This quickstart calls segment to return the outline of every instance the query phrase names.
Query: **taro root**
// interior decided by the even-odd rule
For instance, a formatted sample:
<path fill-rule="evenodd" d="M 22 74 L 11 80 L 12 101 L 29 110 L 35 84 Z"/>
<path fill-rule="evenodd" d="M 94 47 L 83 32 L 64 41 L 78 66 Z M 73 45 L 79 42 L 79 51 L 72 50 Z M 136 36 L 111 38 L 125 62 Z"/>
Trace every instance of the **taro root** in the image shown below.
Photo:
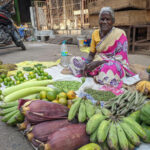
<path fill-rule="evenodd" d="M 33 138 L 34 138 L 40 141 L 45 142 L 47 141 L 49 135 L 58 130 L 58 129 L 71 124 L 67 119 L 62 119 L 64 120 L 60 120 L 48 121 L 40 123 L 31 127 L 31 129 L 27 134 L 27 136 L 30 142 Z"/>
<path fill-rule="evenodd" d="M 69 125 L 66 127 L 61 128 L 57 131 L 52 134 L 48 137 L 48 142 L 47 140 L 46 144 L 41 144 L 39 148 L 39 150 L 43 150 L 41 149 L 48 150 L 76 150 L 80 147 L 84 145 L 89 143 L 89 137 L 86 133 L 86 129 L 85 131 L 86 125 L 84 124 L 71 124 L 73 125 Z"/>
<path fill-rule="evenodd" d="M 67 107 L 60 104 L 54 103 L 49 102 L 40 100 L 35 100 L 37 101 L 33 101 L 27 102 L 20 108 L 21 112 L 25 115 L 27 119 L 31 124 L 35 124 L 46 121 L 60 119 L 67 118 L 68 112 L 69 109 Z"/>

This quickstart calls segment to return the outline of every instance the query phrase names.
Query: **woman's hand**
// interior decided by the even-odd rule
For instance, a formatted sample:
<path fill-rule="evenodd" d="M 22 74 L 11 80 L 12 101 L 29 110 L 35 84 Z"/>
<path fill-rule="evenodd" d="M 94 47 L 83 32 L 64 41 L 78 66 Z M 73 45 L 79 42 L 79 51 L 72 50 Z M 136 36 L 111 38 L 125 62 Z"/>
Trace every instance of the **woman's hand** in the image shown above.
<path fill-rule="evenodd" d="M 86 65 L 84 71 L 92 71 L 93 70 L 104 63 L 106 63 L 106 61 L 92 61 L 92 62 Z"/>
<path fill-rule="evenodd" d="M 85 70 L 87 71 L 91 71 L 98 67 L 99 65 L 99 61 L 92 61 L 92 62 L 86 65 Z"/>

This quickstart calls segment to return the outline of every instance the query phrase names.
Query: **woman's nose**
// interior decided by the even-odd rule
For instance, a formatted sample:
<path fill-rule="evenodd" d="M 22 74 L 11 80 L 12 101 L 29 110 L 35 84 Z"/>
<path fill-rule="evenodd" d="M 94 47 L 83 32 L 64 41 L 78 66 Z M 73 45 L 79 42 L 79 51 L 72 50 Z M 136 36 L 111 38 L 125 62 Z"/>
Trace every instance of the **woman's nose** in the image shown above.
<path fill-rule="evenodd" d="M 107 19 L 104 19 L 103 22 L 106 23 L 107 23 Z"/>

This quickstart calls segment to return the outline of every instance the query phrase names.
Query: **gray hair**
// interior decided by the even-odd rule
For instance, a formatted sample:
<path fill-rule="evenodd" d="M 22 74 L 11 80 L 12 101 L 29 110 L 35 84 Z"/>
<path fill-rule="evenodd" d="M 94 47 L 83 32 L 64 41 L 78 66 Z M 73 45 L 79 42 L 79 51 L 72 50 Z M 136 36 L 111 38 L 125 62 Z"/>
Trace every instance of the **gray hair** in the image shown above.
<path fill-rule="evenodd" d="M 113 21 L 114 22 L 115 22 L 115 18 L 114 11 L 111 7 L 104 7 L 100 10 L 99 17 L 100 19 L 102 14 L 102 13 L 107 12 L 109 12 L 112 17 Z"/>

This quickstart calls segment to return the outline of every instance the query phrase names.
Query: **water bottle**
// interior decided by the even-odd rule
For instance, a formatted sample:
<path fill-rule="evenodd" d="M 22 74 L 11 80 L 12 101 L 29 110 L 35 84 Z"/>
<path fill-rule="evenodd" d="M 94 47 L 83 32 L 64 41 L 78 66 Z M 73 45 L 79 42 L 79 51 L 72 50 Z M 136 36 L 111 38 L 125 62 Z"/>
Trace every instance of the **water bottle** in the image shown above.
<path fill-rule="evenodd" d="M 66 40 L 62 42 L 61 49 L 61 65 L 66 68 L 68 67 L 68 49 L 66 44 Z"/>

